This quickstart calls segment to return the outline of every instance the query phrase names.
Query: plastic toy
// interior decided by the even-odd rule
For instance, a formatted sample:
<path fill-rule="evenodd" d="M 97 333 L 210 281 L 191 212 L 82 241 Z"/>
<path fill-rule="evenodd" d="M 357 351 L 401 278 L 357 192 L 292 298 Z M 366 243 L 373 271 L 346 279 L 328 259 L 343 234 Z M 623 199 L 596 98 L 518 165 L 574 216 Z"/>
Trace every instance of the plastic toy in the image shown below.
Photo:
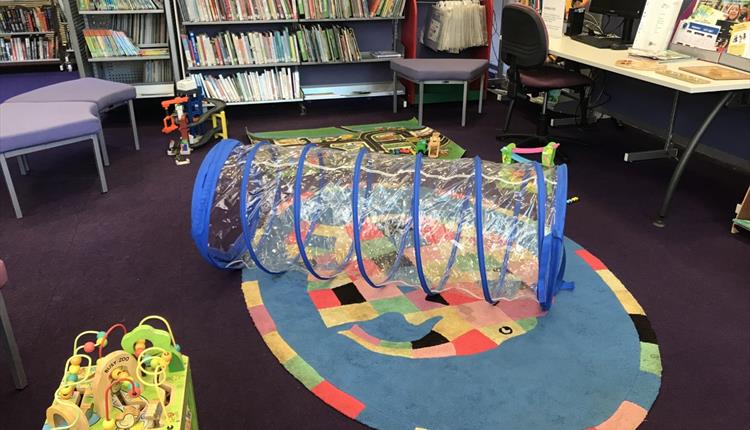
<path fill-rule="evenodd" d="M 425 158 L 421 153 L 413 157 L 392 157 L 363 149 L 358 152 L 339 151 L 314 146 L 284 147 L 263 143 L 248 146 L 227 139 L 215 146 L 202 163 L 194 187 L 192 207 L 192 236 L 203 257 L 218 268 L 236 268 L 246 264 L 275 275 L 289 270 L 303 270 L 320 279 L 328 279 L 342 272 L 358 271 L 364 281 L 375 288 L 388 284 L 417 288 L 430 296 L 455 288 L 491 303 L 520 298 L 536 299 L 544 310 L 548 309 L 557 290 L 570 286 L 563 282 L 563 232 L 567 194 L 567 169 L 565 165 L 544 169 L 537 163 L 500 164 L 474 159 L 445 160 Z"/>
<path fill-rule="evenodd" d="M 428 145 L 428 150 L 427 155 L 431 158 L 438 158 L 440 154 L 441 138 L 439 133 L 435 132 L 431 136 Z"/>
<path fill-rule="evenodd" d="M 105 331 L 84 331 L 75 338 L 72 356 L 66 361 L 64 375 L 54 395 L 53 404 L 47 408 L 43 430 L 118 430 L 123 429 L 198 430 L 198 423 L 188 357 L 181 353 L 168 322 L 160 316 L 148 316 L 130 333 L 123 324 L 115 324 Z M 104 355 L 104 348 L 108 347 L 110 335 L 116 330 L 122 331 L 121 349 Z M 165 325 L 166 330 L 157 329 L 145 322 L 156 319 Z M 94 335 L 96 340 L 81 344 L 82 338 Z"/>
<path fill-rule="evenodd" d="M 163 120 L 162 134 L 170 134 L 179 130 L 179 140 L 170 139 L 167 155 L 174 157 L 177 165 L 189 164 L 190 161 L 188 157 L 192 151 L 217 138 L 227 138 L 225 107 L 225 102 L 217 99 L 204 98 L 200 89 L 196 85 L 192 78 L 180 80 L 177 84 L 178 92 L 184 95 L 160 102 L 166 114 Z M 211 119 L 211 129 L 207 130 L 206 122 Z M 169 107 L 173 106 L 173 113 L 169 112 Z"/>
<path fill-rule="evenodd" d="M 421 154 L 426 155 L 428 149 L 426 141 L 422 139 L 415 144 L 414 149 L 416 153 L 420 153 Z"/>
<path fill-rule="evenodd" d="M 506 146 L 501 149 L 502 159 L 502 164 L 510 164 L 513 162 L 528 163 L 531 161 L 520 155 L 541 154 L 541 164 L 545 167 L 553 167 L 556 151 L 560 144 L 554 142 L 550 142 L 545 147 L 531 148 L 517 148 L 515 144 L 512 143 Z"/>

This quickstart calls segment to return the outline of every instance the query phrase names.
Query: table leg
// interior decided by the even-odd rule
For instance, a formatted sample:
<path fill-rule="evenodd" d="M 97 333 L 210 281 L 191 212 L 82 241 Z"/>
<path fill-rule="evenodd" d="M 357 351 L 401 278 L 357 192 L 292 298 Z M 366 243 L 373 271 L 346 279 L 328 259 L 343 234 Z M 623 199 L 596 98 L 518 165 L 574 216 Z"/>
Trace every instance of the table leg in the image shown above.
<path fill-rule="evenodd" d="M 641 151 L 629 153 L 625 153 L 624 158 L 625 162 L 630 162 L 668 158 L 675 158 L 677 155 L 677 149 L 673 146 L 672 141 L 674 126 L 678 105 L 680 92 L 676 89 L 674 92 L 672 108 L 668 127 L 668 131 L 665 142 L 664 148 L 660 150 Z"/>
<path fill-rule="evenodd" d="M 0 168 L 1 168 L 6 181 L 6 185 L 11 198 L 12 205 L 17 219 L 21 219 L 23 217 L 21 209 L 19 204 L 14 186 L 12 180 L 9 168 L 8 169 L 7 159 L 4 154 L 0 153 Z"/>
<path fill-rule="evenodd" d="M 396 72 L 393 72 L 393 114 L 397 113 L 397 76 Z"/>
<path fill-rule="evenodd" d="M 727 91 L 722 97 L 705 119 L 690 141 L 679 161 L 670 180 L 662 205 L 659 211 L 658 218 L 653 224 L 658 227 L 665 227 L 665 219 L 674 193 L 688 161 L 708 127 L 721 109 L 731 98 L 735 94 L 731 91 Z"/>
<path fill-rule="evenodd" d="M 422 126 L 423 112 L 423 103 L 424 87 L 424 83 L 420 81 L 419 86 L 419 94 L 418 115 L 418 121 L 420 126 Z"/>

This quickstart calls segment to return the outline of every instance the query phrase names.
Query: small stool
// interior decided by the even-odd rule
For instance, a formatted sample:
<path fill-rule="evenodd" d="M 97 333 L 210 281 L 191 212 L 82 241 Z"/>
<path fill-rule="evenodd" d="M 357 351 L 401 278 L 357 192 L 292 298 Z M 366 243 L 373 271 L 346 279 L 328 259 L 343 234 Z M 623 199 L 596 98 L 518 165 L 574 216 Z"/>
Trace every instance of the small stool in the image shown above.
<path fill-rule="evenodd" d="M 393 112 L 397 113 L 397 82 L 399 77 L 419 84 L 419 95 L 418 116 L 419 124 L 422 125 L 424 84 L 463 84 L 463 100 L 461 126 L 465 126 L 468 91 L 468 84 L 480 78 L 480 87 L 478 109 L 478 113 L 482 114 L 482 106 L 485 74 L 489 64 L 487 60 L 479 59 L 393 59 L 390 64 L 393 75 L 394 90 L 393 95 Z"/>
<path fill-rule="evenodd" d="M 2 325 L 2 335 L 3 343 L 8 352 L 12 368 L 12 373 L 15 387 L 20 390 L 24 388 L 28 385 L 22 362 L 15 339 L 2 292 L 2 288 L 6 285 L 8 280 L 7 271 L 4 262 L 0 259 L 0 321 Z"/>

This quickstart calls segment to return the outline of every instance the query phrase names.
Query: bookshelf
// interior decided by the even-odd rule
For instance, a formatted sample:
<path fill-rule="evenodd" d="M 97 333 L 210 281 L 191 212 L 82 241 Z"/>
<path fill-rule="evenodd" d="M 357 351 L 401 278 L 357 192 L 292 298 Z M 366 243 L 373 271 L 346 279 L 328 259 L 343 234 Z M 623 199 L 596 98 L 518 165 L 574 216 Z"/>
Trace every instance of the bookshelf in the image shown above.
<path fill-rule="evenodd" d="M 394 16 L 370 16 L 369 10 L 364 9 L 361 2 L 358 11 L 353 1 L 351 10 L 345 11 L 329 9 L 328 17 L 315 10 L 308 19 L 301 11 L 302 2 L 293 5 L 292 9 L 280 10 L 262 16 L 243 13 L 231 6 L 233 0 L 229 0 L 231 10 L 218 13 L 223 19 L 216 19 L 217 14 L 208 15 L 203 8 L 200 17 L 194 13 L 198 8 L 193 5 L 188 6 L 185 2 L 210 0 L 171 0 L 175 27 L 181 36 L 178 42 L 178 60 L 179 76 L 183 78 L 197 74 L 219 76 L 232 79 L 238 73 L 250 72 L 263 73 L 268 70 L 278 70 L 288 69 L 297 72 L 301 94 L 285 99 L 242 101 L 229 101 L 227 105 L 247 105 L 271 103 L 300 103 L 303 113 L 305 109 L 304 102 L 317 100 L 392 96 L 392 75 L 389 65 L 391 58 L 375 58 L 372 51 L 394 51 L 399 53 L 397 58 L 403 56 L 399 35 L 400 23 L 405 18 L 401 13 Z M 324 29 L 336 26 L 351 28 L 355 36 L 358 57 L 346 59 L 335 57 L 326 61 L 301 58 L 301 50 L 296 58 L 274 58 L 269 62 L 242 61 L 223 64 L 195 64 L 196 56 L 191 47 L 183 47 L 183 37 L 190 41 L 190 35 L 207 36 L 212 39 L 228 33 L 231 37 L 251 33 L 283 32 L 285 28 L 292 34 L 313 26 L 320 26 Z M 332 8 L 336 0 L 328 1 L 328 6 Z M 412 0 L 403 0 L 407 6 Z M 225 52 L 220 44 L 219 53 Z M 398 94 L 405 94 L 402 87 Z M 184 13 L 189 8 L 193 13 Z M 295 47 L 300 51 L 300 44 Z M 343 14 L 351 17 L 338 16 Z"/>
<path fill-rule="evenodd" d="M 171 17 L 171 6 L 170 2 L 140 1 L 137 8 L 126 9 L 129 3 L 115 1 L 67 0 L 68 21 L 75 24 L 69 26 L 71 39 L 75 45 L 74 49 L 81 77 L 90 76 L 130 84 L 136 87 L 137 98 L 170 97 L 174 95 L 174 77 L 178 76 L 175 61 L 176 55 Z M 128 40 L 136 52 L 117 52 L 109 49 L 105 39 L 109 36 L 93 35 L 91 30 L 112 30 Z M 95 46 L 104 47 L 104 52 L 92 52 Z M 144 50 L 156 51 L 145 55 Z M 112 9 L 102 10 L 105 6 Z"/>
<path fill-rule="evenodd" d="M 37 66 L 62 65 L 62 54 L 64 50 L 59 32 L 60 26 L 57 8 L 53 0 L 30 0 L 28 1 L 0 1 L 0 67 Z"/>

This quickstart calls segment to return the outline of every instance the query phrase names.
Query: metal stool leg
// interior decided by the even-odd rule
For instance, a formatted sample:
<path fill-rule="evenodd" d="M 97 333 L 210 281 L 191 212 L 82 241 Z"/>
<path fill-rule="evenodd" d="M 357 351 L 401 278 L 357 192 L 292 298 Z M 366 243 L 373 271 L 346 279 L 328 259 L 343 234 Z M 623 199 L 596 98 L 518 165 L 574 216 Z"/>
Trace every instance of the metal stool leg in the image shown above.
<path fill-rule="evenodd" d="M 28 161 L 28 157 L 27 155 L 23 155 L 20 157 L 23 162 L 25 169 L 28 172 L 30 172 L 30 166 Z"/>
<path fill-rule="evenodd" d="M 130 117 L 134 140 L 134 145 L 136 150 L 140 150 L 140 146 L 139 142 L 136 122 L 133 104 L 133 100 L 129 100 L 128 103 Z"/>
<path fill-rule="evenodd" d="M 468 98 L 468 81 L 464 81 L 463 86 L 463 94 L 462 109 L 462 113 L 461 126 L 463 127 L 465 126 L 466 118 L 467 96 Z"/>
<path fill-rule="evenodd" d="M 16 218 L 21 219 L 23 216 L 21 210 L 14 187 L 10 173 L 5 155 L 0 153 L 0 167 L 2 170 L 6 183 L 11 199 L 13 207 L 15 212 Z"/>
<path fill-rule="evenodd" d="M 102 193 L 107 193 L 108 189 L 102 161 L 102 157 L 100 145 L 98 139 L 96 135 L 91 135 L 92 138 L 95 155 L 97 167 L 100 179 L 101 185 Z"/>
<path fill-rule="evenodd" d="M 420 126 L 422 126 L 423 112 L 423 103 L 424 87 L 424 83 L 420 81 L 419 86 L 419 94 L 418 115 L 418 121 Z"/>
<path fill-rule="evenodd" d="M 110 164 L 108 156 L 108 153 L 105 140 L 104 139 L 103 131 L 101 128 L 98 134 L 98 137 L 101 149 L 103 162 L 104 166 L 109 166 Z"/>
<path fill-rule="evenodd" d="M 483 73 L 480 79 L 479 101 L 478 104 L 478 113 L 481 114 L 482 112 L 483 103 L 484 87 L 485 76 L 484 73 Z"/>
<path fill-rule="evenodd" d="M 17 155 L 16 160 L 18 164 L 20 174 L 23 176 L 27 175 L 27 171 L 25 165 L 25 164 L 23 161 L 22 156 L 18 156 Z"/>
<path fill-rule="evenodd" d="M 395 71 L 393 74 L 393 114 L 397 113 L 397 76 Z"/>
<path fill-rule="evenodd" d="M 28 385 L 22 362 L 16 341 L 13 332 L 10 320 L 2 293 L 0 290 L 0 320 L 2 324 L 2 334 L 3 342 L 10 358 L 14 383 L 16 389 L 20 390 L 24 388 Z"/>

